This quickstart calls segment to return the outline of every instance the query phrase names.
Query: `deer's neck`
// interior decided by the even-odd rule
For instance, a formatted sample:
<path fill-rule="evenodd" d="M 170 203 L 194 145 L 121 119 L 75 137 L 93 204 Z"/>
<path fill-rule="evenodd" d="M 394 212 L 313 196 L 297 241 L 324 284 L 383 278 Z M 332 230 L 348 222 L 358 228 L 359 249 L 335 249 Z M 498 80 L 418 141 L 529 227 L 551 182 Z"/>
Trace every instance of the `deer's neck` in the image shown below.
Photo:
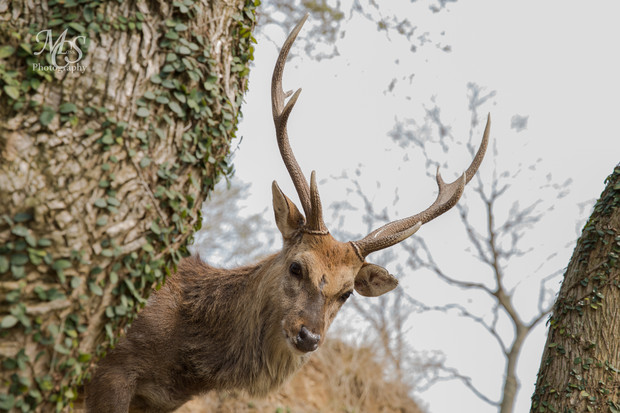
<path fill-rule="evenodd" d="M 305 362 L 307 357 L 293 350 L 286 342 L 282 328 L 282 312 L 278 305 L 278 298 L 273 292 L 278 291 L 279 277 L 271 271 L 277 256 L 273 255 L 252 266 L 228 270 L 214 269 L 202 263 L 207 272 L 202 278 L 199 288 L 193 285 L 188 289 L 189 295 L 188 303 L 199 304 L 198 308 L 194 305 L 187 309 L 193 317 L 197 329 L 205 329 L 209 339 L 205 348 L 211 354 L 216 355 L 217 360 L 209 366 L 205 366 L 214 380 L 217 388 L 242 388 L 254 395 L 264 395 L 278 387 Z"/>
<path fill-rule="evenodd" d="M 307 359 L 307 355 L 303 355 L 291 348 L 286 339 L 282 327 L 283 313 L 280 303 L 281 297 L 276 293 L 280 290 L 281 274 L 273 274 L 273 268 L 278 256 L 273 255 L 258 263 L 248 275 L 247 282 L 241 296 L 240 305 L 237 310 L 244 315 L 242 323 L 244 331 L 239 331 L 238 340 L 245 348 L 244 354 L 251 354 L 240 367 L 246 373 L 252 373 L 247 377 L 249 386 L 245 389 L 255 395 L 264 395 L 282 385 Z"/>

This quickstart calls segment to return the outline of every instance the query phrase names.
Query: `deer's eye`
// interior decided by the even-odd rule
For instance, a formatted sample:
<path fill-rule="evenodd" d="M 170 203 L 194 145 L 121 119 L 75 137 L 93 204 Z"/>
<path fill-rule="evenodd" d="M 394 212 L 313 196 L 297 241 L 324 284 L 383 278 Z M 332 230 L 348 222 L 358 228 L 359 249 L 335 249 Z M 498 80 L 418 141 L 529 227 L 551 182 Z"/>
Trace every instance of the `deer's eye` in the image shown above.
<path fill-rule="evenodd" d="M 340 301 L 344 303 L 345 302 L 346 302 L 348 298 L 352 295 L 353 292 L 352 291 L 348 291 L 340 296 Z"/>
<path fill-rule="evenodd" d="M 292 262 L 289 267 L 289 273 L 293 276 L 297 278 L 302 278 L 302 267 L 300 263 L 296 262 Z"/>

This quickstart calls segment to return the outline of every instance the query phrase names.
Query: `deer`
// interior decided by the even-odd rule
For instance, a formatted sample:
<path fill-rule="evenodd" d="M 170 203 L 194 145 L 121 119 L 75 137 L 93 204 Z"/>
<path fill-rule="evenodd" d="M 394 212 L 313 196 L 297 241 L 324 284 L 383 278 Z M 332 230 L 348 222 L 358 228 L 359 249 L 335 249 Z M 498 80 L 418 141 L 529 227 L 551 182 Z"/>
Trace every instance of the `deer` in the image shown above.
<path fill-rule="evenodd" d="M 90 382 L 86 384 L 86 411 L 90 413 L 171 412 L 195 396 L 213 390 L 244 390 L 254 397 L 264 396 L 279 387 L 306 362 L 325 340 L 327 330 L 341 308 L 354 291 L 365 297 L 376 297 L 395 289 L 399 280 L 381 266 L 365 261 L 368 255 L 401 242 L 415 233 L 421 226 L 445 213 L 455 205 L 482 162 L 489 141 L 490 115 L 479 148 L 467 170 L 453 182 L 445 183 L 437 168 L 436 177 L 438 193 L 435 201 L 422 212 L 383 225 L 359 240 L 340 242 L 331 235 L 324 222 L 315 171 L 311 173 L 309 185 L 291 149 L 287 131 L 288 119 L 301 91 L 283 93 L 282 78 L 289 51 L 308 16 L 305 15 L 284 42 L 276 62 L 271 83 L 272 111 L 279 151 L 298 195 L 304 213 L 284 194 L 276 182 L 272 182 L 272 201 L 276 225 L 283 239 L 282 249 L 254 264 L 232 269 L 218 269 L 207 264 L 196 255 L 182 259 L 175 273 L 169 276 L 161 288 L 153 293 L 119 342 L 98 364 Z"/>

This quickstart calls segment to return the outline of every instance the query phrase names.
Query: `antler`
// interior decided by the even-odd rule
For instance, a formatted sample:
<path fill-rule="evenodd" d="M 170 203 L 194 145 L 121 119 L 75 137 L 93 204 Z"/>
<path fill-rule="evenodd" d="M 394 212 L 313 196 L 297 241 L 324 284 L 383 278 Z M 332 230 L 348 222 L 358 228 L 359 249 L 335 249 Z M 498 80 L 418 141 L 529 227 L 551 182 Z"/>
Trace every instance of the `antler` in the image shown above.
<path fill-rule="evenodd" d="M 480 147 L 468 169 L 457 179 L 453 183 L 446 184 L 441 177 L 438 166 L 436 176 L 439 193 L 433 204 L 425 210 L 407 218 L 391 222 L 373 231 L 361 240 L 351 242 L 358 255 L 363 259 L 370 253 L 389 247 L 406 239 L 418 230 L 422 224 L 426 223 L 448 211 L 458 202 L 466 184 L 472 179 L 481 164 L 488 144 L 490 129 L 490 116 L 489 114 Z"/>
<path fill-rule="evenodd" d="M 302 205 L 307 221 L 305 229 L 312 232 L 327 233 L 327 229 L 322 218 L 322 209 L 316 183 L 314 170 L 312 174 L 310 187 L 291 149 L 287 132 L 287 124 L 288 118 L 301 92 L 301 88 L 296 91 L 284 106 L 284 100 L 291 95 L 291 91 L 284 93 L 282 86 L 282 77 L 287 57 L 290 49 L 308 16 L 307 13 L 291 32 L 282 47 L 273 72 L 271 89 L 273 118 L 276 130 L 277 143 L 284 163 L 294 184 Z"/>

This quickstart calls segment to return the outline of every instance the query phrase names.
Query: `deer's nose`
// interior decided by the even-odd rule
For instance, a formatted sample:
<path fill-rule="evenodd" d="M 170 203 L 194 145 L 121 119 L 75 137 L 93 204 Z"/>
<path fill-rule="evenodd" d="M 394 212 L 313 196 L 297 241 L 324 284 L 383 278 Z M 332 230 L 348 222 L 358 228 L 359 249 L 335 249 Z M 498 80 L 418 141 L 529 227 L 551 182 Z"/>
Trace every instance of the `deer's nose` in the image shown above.
<path fill-rule="evenodd" d="M 316 334 L 307 329 L 305 326 L 302 326 L 296 338 L 295 343 L 295 347 L 299 350 L 305 352 L 309 352 L 313 351 L 317 349 L 321 338 L 320 334 Z"/>

